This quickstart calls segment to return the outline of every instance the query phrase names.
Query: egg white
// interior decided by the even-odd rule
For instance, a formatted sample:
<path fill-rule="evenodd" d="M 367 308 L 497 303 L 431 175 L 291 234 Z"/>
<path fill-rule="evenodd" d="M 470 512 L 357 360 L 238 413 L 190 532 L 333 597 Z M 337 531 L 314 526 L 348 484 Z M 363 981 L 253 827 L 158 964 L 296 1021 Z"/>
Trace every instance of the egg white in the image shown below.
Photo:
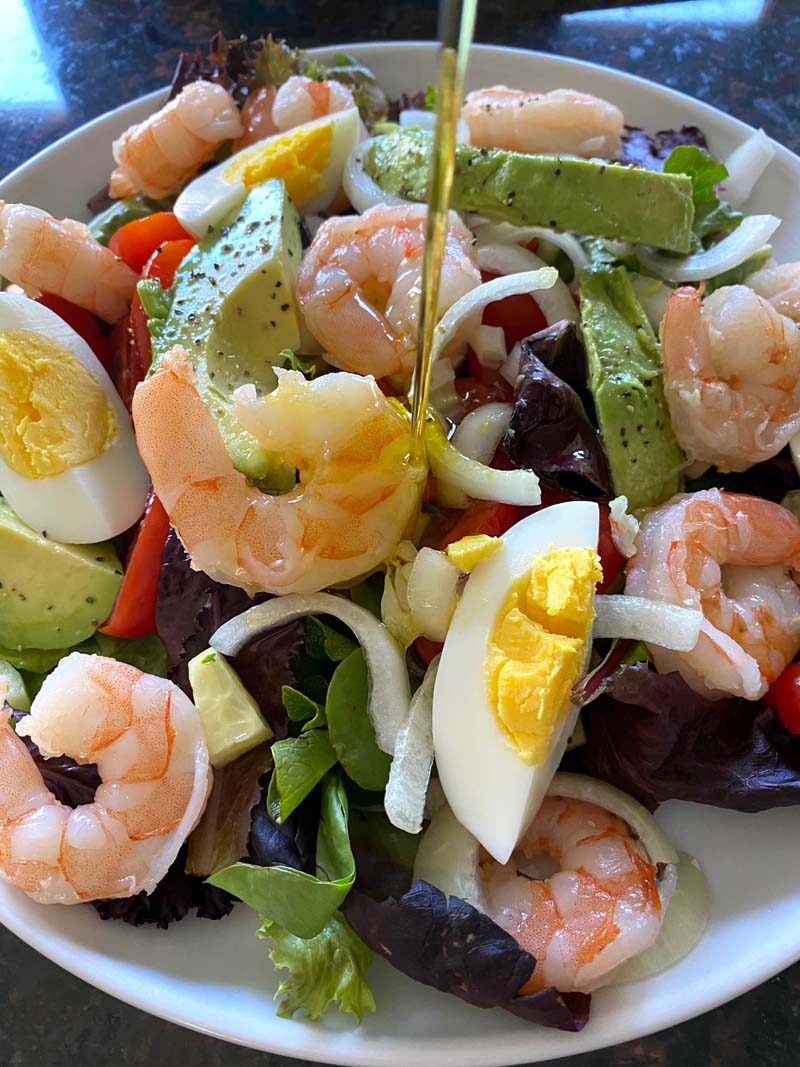
<path fill-rule="evenodd" d="M 476 567 L 469 578 L 448 630 L 437 674 L 433 703 L 433 740 L 440 782 L 454 815 L 499 863 L 506 863 L 540 805 L 560 761 L 579 711 L 572 706 L 553 742 L 551 753 L 543 763 L 534 766 L 523 761 L 509 742 L 488 700 L 485 673 L 487 643 L 512 584 L 530 570 L 535 557 L 553 548 L 574 547 L 598 548 L 599 508 L 594 502 L 577 501 L 557 504 L 541 510 L 519 522 L 504 534 L 502 547 Z"/>
<path fill-rule="evenodd" d="M 247 155 L 258 156 L 267 146 L 283 139 L 296 138 L 299 133 L 329 124 L 333 127 L 329 161 L 321 174 L 322 190 L 308 202 L 296 206 L 302 214 L 317 214 L 329 208 L 341 185 L 344 168 L 349 155 L 359 141 L 361 126 L 358 109 L 350 108 L 321 118 L 272 136 L 245 148 L 194 179 L 180 194 L 173 209 L 184 228 L 200 240 L 230 212 L 242 205 L 248 192 L 243 182 L 225 180 L 225 172 L 235 160 Z"/>
<path fill-rule="evenodd" d="M 12 509 L 25 523 L 55 540 L 67 543 L 96 543 L 117 535 L 132 525 L 142 514 L 149 489 L 149 477 L 138 453 L 130 417 L 110 378 L 87 343 L 53 311 L 22 295 L 0 293 L 0 333 L 12 330 L 29 330 L 47 337 L 68 350 L 98 381 L 114 412 L 118 427 L 117 434 L 108 449 L 98 457 L 50 477 L 33 479 L 18 475 L 0 456 L 0 491 Z"/>

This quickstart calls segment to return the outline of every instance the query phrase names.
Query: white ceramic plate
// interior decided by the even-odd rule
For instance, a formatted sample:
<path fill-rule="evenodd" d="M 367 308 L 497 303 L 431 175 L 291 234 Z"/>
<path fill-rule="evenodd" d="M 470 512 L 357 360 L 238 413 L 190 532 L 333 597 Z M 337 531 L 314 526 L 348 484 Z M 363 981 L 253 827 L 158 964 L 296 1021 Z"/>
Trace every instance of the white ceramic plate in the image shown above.
<path fill-rule="evenodd" d="M 636 1038 L 688 1019 L 745 992 L 800 957 L 800 849 L 795 847 L 800 818 L 790 809 L 750 816 L 672 801 L 659 810 L 659 819 L 677 847 L 700 858 L 711 885 L 714 906 L 708 931 L 694 951 L 673 969 L 646 981 L 601 991 L 594 996 L 591 1021 L 581 1034 L 567 1034 L 527 1025 L 500 1011 L 484 1012 L 407 979 L 379 960 L 369 973 L 378 1009 L 358 1030 L 336 1015 L 314 1025 L 277 1019 L 272 1000 L 277 984 L 264 944 L 255 940 L 256 916 L 242 905 L 223 922 L 186 919 L 166 932 L 101 921 L 90 907 L 43 907 L 0 883 L 0 921 L 36 949 L 76 975 L 137 1007 L 202 1032 L 259 1049 L 327 1062 L 382 1067 L 494 1067 L 501 1064 L 539 1062 Z M 469 74 L 470 88 L 499 82 L 544 90 L 566 85 L 605 97 L 622 107 L 627 122 L 655 130 L 693 123 L 704 129 L 714 155 L 723 158 L 752 131 L 748 126 L 708 106 L 638 78 L 572 60 L 516 50 L 478 46 L 474 51 Z M 111 168 L 111 139 L 155 108 L 164 93 L 156 93 L 103 116 L 47 149 L 0 183 L 0 198 L 37 204 L 58 215 L 85 216 L 85 200 L 104 184 Z M 781 146 L 748 207 L 786 217 L 774 243 L 778 257 L 787 260 L 800 245 L 800 217 L 791 191 L 800 187 L 800 159 Z M 389 95 L 416 91 L 433 78 L 435 47 L 429 43 L 346 45 L 374 69 Z"/>

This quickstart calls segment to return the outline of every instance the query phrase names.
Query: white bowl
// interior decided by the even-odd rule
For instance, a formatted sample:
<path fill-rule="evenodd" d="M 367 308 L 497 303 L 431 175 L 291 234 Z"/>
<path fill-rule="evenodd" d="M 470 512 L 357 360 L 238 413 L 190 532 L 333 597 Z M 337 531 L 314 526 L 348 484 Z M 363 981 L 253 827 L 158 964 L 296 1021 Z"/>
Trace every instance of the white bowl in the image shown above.
<path fill-rule="evenodd" d="M 646 981 L 602 990 L 593 997 L 592 1018 L 581 1034 L 567 1034 L 528 1025 L 499 1010 L 484 1012 L 405 978 L 380 959 L 369 972 L 378 1011 L 355 1030 L 339 1015 L 313 1025 L 276 1018 L 272 998 L 278 983 L 263 943 L 255 940 L 256 915 L 241 905 L 225 921 L 185 920 L 166 932 L 101 921 L 90 907 L 44 907 L 0 883 L 0 921 L 34 948 L 76 975 L 123 1000 L 184 1026 L 247 1046 L 319 1061 L 380 1067 L 493 1067 L 500 1064 L 539 1062 L 640 1037 L 702 1013 L 758 985 L 800 957 L 800 850 L 795 846 L 800 819 L 792 809 L 747 815 L 671 801 L 657 815 L 677 847 L 699 857 L 710 882 L 714 902 L 708 931 L 691 954 L 672 969 Z M 695 123 L 706 132 L 713 154 L 723 158 L 752 131 L 748 126 L 700 102 L 643 80 L 574 60 L 511 49 L 476 46 L 469 69 L 470 88 L 499 82 L 543 89 L 569 86 L 605 97 L 622 107 L 627 122 L 655 130 Z M 39 205 L 58 215 L 85 217 L 85 200 L 105 183 L 111 167 L 111 139 L 155 108 L 165 94 L 159 91 L 97 119 L 36 156 L 0 184 L 0 198 Z M 747 208 L 787 216 L 774 241 L 778 258 L 789 259 L 800 245 L 800 213 L 793 214 L 792 190 L 800 187 L 800 159 L 780 146 Z M 436 46 L 425 43 L 345 45 L 372 67 L 390 96 L 417 90 L 433 78 Z"/>

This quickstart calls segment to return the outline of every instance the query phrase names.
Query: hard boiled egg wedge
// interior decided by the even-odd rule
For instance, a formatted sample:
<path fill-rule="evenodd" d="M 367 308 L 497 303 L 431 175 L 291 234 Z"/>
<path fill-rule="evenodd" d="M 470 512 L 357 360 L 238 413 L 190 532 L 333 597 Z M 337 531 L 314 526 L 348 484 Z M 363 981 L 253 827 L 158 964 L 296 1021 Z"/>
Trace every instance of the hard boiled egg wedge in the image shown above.
<path fill-rule="evenodd" d="M 114 537 L 132 525 L 142 515 L 150 480 L 137 450 L 130 417 L 109 377 L 87 343 L 54 312 L 25 296 L 0 293 L 0 491 L 16 514 L 31 527 L 58 541 L 69 543 L 95 543 Z"/>
<path fill-rule="evenodd" d="M 174 211 L 183 226 L 199 240 L 228 213 L 243 203 L 249 189 L 272 178 L 283 179 L 290 197 L 301 214 L 317 214 L 330 206 L 341 186 L 344 167 L 350 153 L 359 141 L 361 129 L 358 109 L 350 108 L 279 133 L 245 148 L 198 177 L 185 188 L 176 201 Z"/>
<path fill-rule="evenodd" d="M 474 567 L 447 632 L 435 685 L 433 705 L 433 734 L 436 764 L 443 790 L 456 817 L 498 862 L 505 864 L 539 807 L 564 752 L 578 713 L 569 700 L 572 687 L 584 669 L 590 644 L 595 584 L 602 577 L 597 554 L 599 515 L 596 503 L 580 501 L 557 504 L 539 511 L 517 523 L 503 535 L 501 547 Z"/>

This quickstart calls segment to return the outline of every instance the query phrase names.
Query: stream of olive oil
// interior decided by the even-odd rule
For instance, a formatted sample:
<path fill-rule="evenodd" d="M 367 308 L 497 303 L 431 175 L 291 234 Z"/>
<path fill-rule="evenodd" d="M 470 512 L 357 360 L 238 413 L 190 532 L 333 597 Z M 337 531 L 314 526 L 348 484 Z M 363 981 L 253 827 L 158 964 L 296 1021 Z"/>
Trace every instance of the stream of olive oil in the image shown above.
<path fill-rule="evenodd" d="M 425 461 L 424 435 L 432 368 L 432 352 L 437 316 L 440 282 L 455 161 L 456 131 L 462 102 L 464 79 L 474 28 L 478 0 L 442 0 L 439 22 L 441 45 L 436 90 L 436 123 L 433 143 L 425 251 L 424 252 L 416 363 L 412 383 L 412 432 L 411 461 Z"/>

